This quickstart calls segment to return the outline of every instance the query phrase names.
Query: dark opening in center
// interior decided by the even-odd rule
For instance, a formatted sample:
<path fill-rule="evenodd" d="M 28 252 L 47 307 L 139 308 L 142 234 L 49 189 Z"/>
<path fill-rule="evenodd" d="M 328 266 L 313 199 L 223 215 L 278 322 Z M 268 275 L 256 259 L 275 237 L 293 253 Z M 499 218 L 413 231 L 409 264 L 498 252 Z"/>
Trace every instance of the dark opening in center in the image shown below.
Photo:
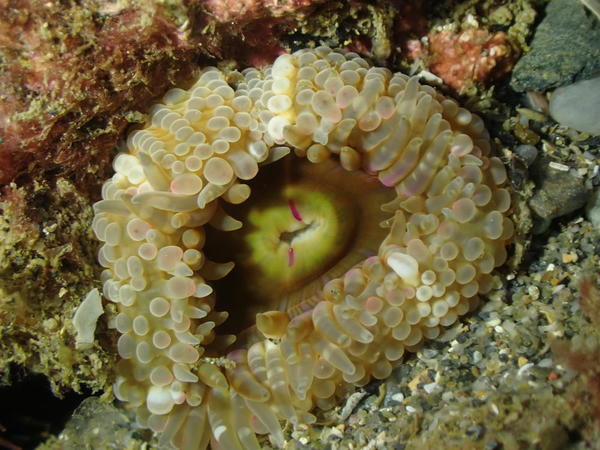
<path fill-rule="evenodd" d="M 222 205 L 228 214 L 244 223 L 240 230 L 225 232 L 206 227 L 207 237 L 205 251 L 208 259 L 221 263 L 233 261 L 236 267 L 223 279 L 210 282 L 216 293 L 216 310 L 229 312 L 229 318 L 219 329 L 219 334 L 231 333 L 237 335 L 239 344 L 241 332 L 253 326 L 256 313 L 274 310 L 287 310 L 291 307 L 310 309 L 312 297 L 320 292 L 324 284 L 331 279 L 340 276 L 353 265 L 376 252 L 387 231 L 378 226 L 387 216 L 380 211 L 380 205 L 392 199 L 392 193 L 375 179 L 359 171 L 347 172 L 335 161 L 313 164 L 304 159 L 289 155 L 278 162 L 262 167 L 257 176 L 247 183 L 251 188 L 250 198 L 242 205 L 232 205 L 223 201 Z M 259 252 L 248 244 L 248 233 L 254 226 L 248 223 L 249 214 L 264 211 L 272 211 L 273 207 L 288 212 L 289 223 L 278 223 L 279 216 L 273 220 L 266 214 L 264 222 L 264 248 Z M 283 198 L 281 193 L 289 186 L 301 185 L 305 200 L 314 194 L 319 199 L 314 210 L 304 204 Z M 260 273 L 261 269 L 250 263 L 250 256 L 259 259 L 261 264 L 270 269 L 270 265 L 277 265 L 276 275 Z M 313 254 L 317 262 L 310 268 Z M 334 215 L 327 216 L 321 211 L 329 211 Z M 285 249 L 285 260 L 280 256 Z M 332 201 L 323 201 L 323 197 Z M 272 248 L 268 245 L 272 239 Z"/>

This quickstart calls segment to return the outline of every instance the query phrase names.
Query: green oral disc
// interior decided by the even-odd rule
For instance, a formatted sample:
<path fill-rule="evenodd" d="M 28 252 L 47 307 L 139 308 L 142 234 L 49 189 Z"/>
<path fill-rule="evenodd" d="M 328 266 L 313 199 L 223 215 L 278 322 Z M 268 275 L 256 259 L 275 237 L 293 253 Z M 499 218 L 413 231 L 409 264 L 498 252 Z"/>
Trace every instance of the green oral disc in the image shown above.
<path fill-rule="evenodd" d="M 248 215 L 248 229 L 245 239 L 249 252 L 248 262 L 260 278 L 256 281 L 264 286 L 279 287 L 283 291 L 294 289 L 331 268 L 347 249 L 356 223 L 355 208 L 344 196 L 328 190 L 316 190 L 310 185 L 287 185 L 276 200 L 266 205 L 253 208 Z"/>

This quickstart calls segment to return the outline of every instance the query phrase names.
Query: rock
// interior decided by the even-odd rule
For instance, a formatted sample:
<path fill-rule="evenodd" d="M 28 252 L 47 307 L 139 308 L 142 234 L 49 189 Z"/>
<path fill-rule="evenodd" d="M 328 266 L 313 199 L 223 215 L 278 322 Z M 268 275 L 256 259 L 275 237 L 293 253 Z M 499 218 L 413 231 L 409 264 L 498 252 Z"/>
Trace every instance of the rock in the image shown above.
<path fill-rule="evenodd" d="M 535 174 L 537 190 L 529 201 L 529 206 L 540 218 L 549 220 L 566 215 L 584 206 L 589 196 L 589 192 L 580 179 L 574 176 L 570 172 L 553 169 L 548 163 L 548 160 L 542 160 L 535 163 L 531 173 Z"/>
<path fill-rule="evenodd" d="M 518 145 L 515 149 L 515 153 L 519 155 L 522 159 L 526 166 L 529 167 L 533 164 L 536 159 L 538 155 L 538 151 L 535 146 L 526 144 L 521 144 L 523 145 Z"/>
<path fill-rule="evenodd" d="M 563 85 L 586 79 L 591 77 L 600 70 L 600 21 L 577 0 L 551 0 L 546 9 L 546 16 L 536 30 L 531 46 L 531 51 L 520 59 L 513 72 L 511 80 L 511 87 L 517 91 L 545 91 Z"/>
<path fill-rule="evenodd" d="M 553 94 L 550 100 L 550 113 L 553 118 L 562 125 L 567 126 L 581 132 L 585 132 L 596 135 L 600 135 L 600 77 L 596 77 L 591 79 L 577 82 L 573 84 L 556 89 Z"/>
<path fill-rule="evenodd" d="M 596 228 L 600 228 L 600 188 L 596 188 L 590 197 L 586 206 L 586 215 L 588 219 Z"/>
<path fill-rule="evenodd" d="M 142 444 L 139 440 L 139 433 L 124 412 L 111 404 L 96 397 L 87 397 L 77 408 L 56 441 L 54 448 L 61 448 L 67 450 L 72 450 L 86 448 L 142 448 Z"/>
<path fill-rule="evenodd" d="M 458 33 L 448 30 L 432 33 L 428 36 L 429 42 L 429 49 L 420 57 L 429 61 L 429 70 L 440 78 L 454 90 L 459 91 L 475 82 L 484 83 L 502 78 L 513 68 L 514 62 L 519 55 L 507 34 L 503 32 L 490 33 L 488 30 L 471 28 Z"/>

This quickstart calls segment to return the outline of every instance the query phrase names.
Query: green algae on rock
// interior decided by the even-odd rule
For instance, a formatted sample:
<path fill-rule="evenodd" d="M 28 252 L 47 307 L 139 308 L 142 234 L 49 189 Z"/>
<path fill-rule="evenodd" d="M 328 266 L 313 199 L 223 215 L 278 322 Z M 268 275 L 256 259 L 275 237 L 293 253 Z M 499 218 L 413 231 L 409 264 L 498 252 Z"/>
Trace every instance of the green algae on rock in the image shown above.
<path fill-rule="evenodd" d="M 531 43 L 531 51 L 522 57 L 515 67 L 511 79 L 511 87 L 519 92 L 530 90 L 543 92 L 559 86 L 592 77 L 600 70 L 600 48 L 598 44 L 600 37 L 600 22 L 597 17 L 590 13 L 581 2 L 574 0 L 553 0 L 546 6 L 546 15 L 536 30 L 534 37 Z"/>
<path fill-rule="evenodd" d="M 89 226 L 92 211 L 87 199 L 81 196 L 70 182 L 60 179 L 54 186 L 37 184 L 31 189 L 11 187 L 6 189 L 1 205 L 0 226 L 0 362 L 0 375 L 3 383 L 9 383 L 11 365 L 19 365 L 33 372 L 44 373 L 48 378 L 56 395 L 68 389 L 80 391 L 84 385 L 103 391 L 109 383 L 110 369 L 115 359 L 97 344 L 92 352 L 77 352 L 74 348 L 74 330 L 70 320 L 85 293 L 98 275 L 98 268 L 93 262 L 97 247 L 92 239 Z"/>

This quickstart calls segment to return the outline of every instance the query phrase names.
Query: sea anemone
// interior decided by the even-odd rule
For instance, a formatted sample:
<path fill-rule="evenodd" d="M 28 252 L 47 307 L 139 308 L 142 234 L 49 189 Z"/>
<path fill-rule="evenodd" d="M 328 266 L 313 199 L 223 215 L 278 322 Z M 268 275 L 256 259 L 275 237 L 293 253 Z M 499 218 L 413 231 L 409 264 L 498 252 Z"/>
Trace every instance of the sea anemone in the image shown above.
<path fill-rule="evenodd" d="M 355 54 L 322 47 L 281 56 L 265 70 L 248 69 L 230 86 L 221 70 L 206 67 L 190 90 L 171 89 L 151 111 L 146 127 L 129 134 L 126 151 L 114 159 L 115 175 L 102 186 L 102 201 L 95 204 L 94 232 L 104 244 L 99 252 L 104 296 L 118 305 L 113 324 L 120 334 L 115 397 L 135 407 L 139 424 L 162 434 L 161 441 L 179 448 L 204 449 L 211 441 L 222 449 L 259 449 L 256 433 L 269 433 L 275 446 L 285 444 L 280 421 L 296 424 L 314 422 L 313 407 L 329 408 L 352 387 L 388 376 L 407 350 L 415 350 L 424 338 L 432 339 L 473 307 L 492 286 L 491 271 L 506 260 L 505 244 L 513 233 L 513 224 L 506 216 L 510 203 L 504 167 L 498 158 L 489 156 L 490 141 L 481 119 L 414 78 L 372 66 Z M 221 333 L 230 321 L 241 338 Z M 231 256 L 234 262 L 218 262 L 225 255 Z"/>

